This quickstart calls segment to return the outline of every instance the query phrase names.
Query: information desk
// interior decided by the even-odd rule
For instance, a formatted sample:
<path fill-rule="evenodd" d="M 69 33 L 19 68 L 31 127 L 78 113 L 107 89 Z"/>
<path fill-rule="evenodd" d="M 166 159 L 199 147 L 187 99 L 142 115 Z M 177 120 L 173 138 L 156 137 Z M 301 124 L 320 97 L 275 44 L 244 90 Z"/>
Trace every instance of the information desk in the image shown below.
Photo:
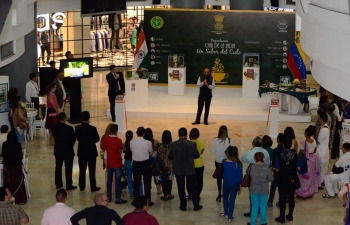
<path fill-rule="evenodd" d="M 126 109 L 143 108 L 148 107 L 148 79 L 143 79 L 129 80 L 125 79 L 125 98 L 124 98 L 126 106 Z"/>
<path fill-rule="evenodd" d="M 279 111 L 282 112 L 283 110 L 287 110 L 286 106 L 288 101 L 288 115 L 289 114 L 295 114 L 302 113 L 304 108 L 303 104 L 307 102 L 310 95 L 317 95 L 317 91 L 316 89 L 312 89 L 309 91 L 301 91 L 303 90 L 297 88 L 296 91 L 289 90 L 286 88 L 280 88 L 280 89 L 268 87 L 260 86 L 258 91 L 260 96 L 265 93 L 277 93 L 277 94 L 279 101 Z"/>

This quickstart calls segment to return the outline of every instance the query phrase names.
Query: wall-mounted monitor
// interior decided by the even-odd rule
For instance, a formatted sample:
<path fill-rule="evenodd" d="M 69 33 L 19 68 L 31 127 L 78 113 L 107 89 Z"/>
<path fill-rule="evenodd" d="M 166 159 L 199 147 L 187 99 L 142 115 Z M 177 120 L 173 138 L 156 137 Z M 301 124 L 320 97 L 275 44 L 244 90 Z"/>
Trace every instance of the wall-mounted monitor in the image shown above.
<path fill-rule="evenodd" d="M 126 0 L 104 0 L 100 1 L 96 0 L 81 0 L 81 17 L 87 17 L 100 15 L 115 14 L 120 14 L 125 13 L 126 9 Z"/>
<path fill-rule="evenodd" d="M 85 58 L 64 59 L 60 60 L 60 70 L 64 72 L 64 77 L 67 78 L 82 78 L 93 77 L 93 58 L 91 57 L 87 57 Z"/>

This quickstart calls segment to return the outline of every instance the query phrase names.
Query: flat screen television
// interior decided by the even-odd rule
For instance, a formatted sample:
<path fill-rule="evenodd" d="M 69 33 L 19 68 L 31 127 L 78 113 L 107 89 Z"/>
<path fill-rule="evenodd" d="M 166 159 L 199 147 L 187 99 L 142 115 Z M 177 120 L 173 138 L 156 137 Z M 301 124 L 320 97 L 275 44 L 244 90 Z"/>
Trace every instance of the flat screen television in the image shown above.
<path fill-rule="evenodd" d="M 85 58 L 64 59 L 60 60 L 60 70 L 64 72 L 64 77 L 67 78 L 82 78 L 93 77 L 93 58 L 91 57 L 87 57 Z"/>
<path fill-rule="evenodd" d="M 115 14 L 120 14 L 125 13 L 126 9 L 126 0 L 81 0 L 81 17 L 87 17 L 100 15 Z"/>

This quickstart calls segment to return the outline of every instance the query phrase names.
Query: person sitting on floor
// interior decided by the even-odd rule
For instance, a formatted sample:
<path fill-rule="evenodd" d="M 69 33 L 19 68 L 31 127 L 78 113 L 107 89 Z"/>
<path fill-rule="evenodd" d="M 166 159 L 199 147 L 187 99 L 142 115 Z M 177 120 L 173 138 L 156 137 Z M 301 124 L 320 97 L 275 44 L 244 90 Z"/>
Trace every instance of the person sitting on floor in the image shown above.
<path fill-rule="evenodd" d="M 322 195 L 323 198 L 334 198 L 335 196 L 339 191 L 337 187 L 337 183 L 341 181 L 343 176 L 345 166 L 346 167 L 350 167 L 350 143 L 344 143 L 342 147 L 343 154 L 335 164 L 333 168 L 331 173 L 325 176 L 324 180 L 327 191 L 327 193 Z"/>

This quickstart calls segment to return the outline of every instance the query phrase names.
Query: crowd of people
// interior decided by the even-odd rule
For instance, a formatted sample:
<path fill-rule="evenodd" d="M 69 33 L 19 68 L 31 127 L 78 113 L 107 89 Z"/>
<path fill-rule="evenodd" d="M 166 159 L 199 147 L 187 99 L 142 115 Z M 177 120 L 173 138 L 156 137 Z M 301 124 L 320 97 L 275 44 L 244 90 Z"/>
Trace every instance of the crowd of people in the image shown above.
<path fill-rule="evenodd" d="M 90 114 L 87 110 L 81 113 L 82 123 L 74 128 L 66 124 L 66 116 L 55 94 L 57 86 L 54 82 L 47 86 L 48 95 L 46 128 L 50 131 L 50 141 L 54 148 L 55 164 L 55 185 L 58 190 L 56 194 L 56 205 L 47 209 L 43 214 L 42 224 L 78 224 L 79 220 L 86 218 L 88 224 L 96 224 L 97 218 L 100 224 L 110 224 L 112 220 L 117 224 L 158 224 L 157 220 L 147 213 L 148 208 L 154 205 L 151 194 L 152 178 L 158 194 L 163 194 L 160 199 L 166 201 L 174 199 L 173 188 L 173 180 L 176 179 L 177 191 L 180 202 L 179 209 L 187 212 L 187 201 L 192 200 L 194 212 L 203 209 L 201 203 L 201 193 L 203 189 L 203 176 L 205 168 L 203 160 L 204 144 L 200 139 L 200 129 L 192 128 L 189 133 L 184 126 L 177 131 L 178 140 L 169 130 L 164 130 L 160 140 L 156 139 L 151 128 L 137 127 L 135 139 L 132 130 L 126 131 L 124 143 L 118 135 L 118 125 L 114 123 L 108 125 L 101 139 L 96 127 L 90 125 Z M 275 222 L 284 223 L 292 220 L 295 206 L 295 196 L 306 199 L 311 197 L 325 187 L 327 192 L 322 194 L 322 198 L 334 198 L 337 194 L 343 205 L 348 207 L 342 198 L 350 189 L 344 182 L 344 173 L 350 169 L 350 143 L 342 143 L 341 136 L 343 116 L 350 116 L 347 112 L 348 102 L 340 106 L 336 95 L 321 92 L 320 107 L 317 113 L 318 119 L 315 125 L 311 125 L 305 129 L 303 141 L 297 141 L 293 127 L 286 127 L 283 133 L 277 135 L 277 146 L 272 149 L 273 141 L 269 135 L 255 137 L 251 142 L 252 148 L 240 157 L 238 148 L 229 136 L 228 128 L 224 125 L 219 128 L 217 136 L 212 140 L 211 151 L 215 158 L 215 173 L 221 170 L 223 174 L 216 178 L 218 192 L 215 201 L 223 203 L 223 211 L 220 216 L 230 222 L 234 221 L 235 198 L 242 192 L 242 184 L 248 176 L 250 178 L 249 193 L 250 210 L 243 215 L 251 218 L 247 225 L 255 225 L 260 214 L 260 224 L 267 224 L 267 209 L 273 207 L 276 188 L 280 198 L 275 202 L 279 209 L 279 216 L 275 218 Z M 23 223 L 29 222 L 29 218 L 20 207 L 8 204 L 13 194 L 16 204 L 25 204 L 27 200 L 22 167 L 23 154 L 21 145 L 27 128 L 25 111 L 17 89 L 11 88 L 8 94 L 9 101 L 11 130 L 5 125 L 1 126 L 2 153 L 4 169 L 4 187 L 0 189 L 0 209 L 15 213 L 9 213 L 8 217 L 0 217 L 0 220 L 13 221 L 15 217 Z M 98 155 L 96 144 L 100 142 L 101 155 L 106 173 L 106 194 L 96 194 L 94 198 L 95 206 L 77 212 L 64 204 L 67 200 L 67 191 L 76 189 L 72 177 L 75 152 L 73 147 L 78 140 L 79 189 L 84 192 L 86 185 L 86 169 L 89 168 L 90 192 L 97 192 L 102 189 L 96 183 L 96 159 Z M 132 205 L 136 208 L 134 212 L 126 215 L 122 218 L 113 210 L 107 207 L 112 200 L 117 204 L 123 204 L 129 202 L 121 198 L 121 192 L 126 186 Z M 66 183 L 63 190 L 62 171 L 64 162 Z M 336 158 L 336 162 L 329 173 L 329 161 Z M 36 77 L 31 74 L 30 79 L 35 81 Z M 286 204 L 289 210 L 286 215 Z M 243 176 L 244 170 L 247 176 Z"/>

